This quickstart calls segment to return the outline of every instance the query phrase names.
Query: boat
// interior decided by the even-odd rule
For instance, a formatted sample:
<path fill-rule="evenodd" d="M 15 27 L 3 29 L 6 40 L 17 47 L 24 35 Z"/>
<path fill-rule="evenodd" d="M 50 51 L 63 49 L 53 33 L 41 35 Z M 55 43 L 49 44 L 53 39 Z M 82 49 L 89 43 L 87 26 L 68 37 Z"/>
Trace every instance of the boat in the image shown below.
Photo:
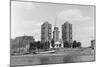
<path fill-rule="evenodd" d="M 55 53 L 55 50 L 47 50 L 45 51 L 39 51 L 33 52 L 36 54 L 44 54 Z"/>

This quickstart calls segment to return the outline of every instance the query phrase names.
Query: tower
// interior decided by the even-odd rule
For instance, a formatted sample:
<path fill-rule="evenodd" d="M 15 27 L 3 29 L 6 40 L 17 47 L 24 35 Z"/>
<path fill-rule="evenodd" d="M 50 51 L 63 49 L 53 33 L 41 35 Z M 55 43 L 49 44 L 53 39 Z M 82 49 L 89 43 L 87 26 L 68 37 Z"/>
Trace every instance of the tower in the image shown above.
<path fill-rule="evenodd" d="M 41 42 L 48 42 L 49 41 L 50 42 L 51 41 L 51 37 L 52 25 L 48 23 L 50 22 L 47 21 L 45 22 L 41 25 Z"/>
<path fill-rule="evenodd" d="M 58 42 L 59 40 L 59 28 L 58 27 L 54 27 L 53 36 L 53 38 L 54 42 Z"/>
<path fill-rule="evenodd" d="M 67 43 L 69 44 L 65 44 L 64 47 L 71 47 L 72 39 L 72 24 L 71 24 L 67 22 L 64 22 L 66 23 L 62 24 L 62 37 L 63 43 Z"/>

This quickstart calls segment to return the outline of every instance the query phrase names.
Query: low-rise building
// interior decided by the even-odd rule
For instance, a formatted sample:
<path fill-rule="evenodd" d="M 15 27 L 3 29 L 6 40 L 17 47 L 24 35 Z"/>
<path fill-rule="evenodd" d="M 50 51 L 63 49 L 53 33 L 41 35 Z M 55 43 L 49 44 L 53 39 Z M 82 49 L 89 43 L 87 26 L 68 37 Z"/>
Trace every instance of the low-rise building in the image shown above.
<path fill-rule="evenodd" d="M 10 45 L 11 43 L 11 52 L 15 51 L 14 52 L 24 53 L 22 52 L 27 52 L 29 48 L 30 44 L 30 43 L 35 41 L 33 37 L 34 36 L 22 36 L 18 37 L 14 38 L 16 39 L 11 39 Z"/>

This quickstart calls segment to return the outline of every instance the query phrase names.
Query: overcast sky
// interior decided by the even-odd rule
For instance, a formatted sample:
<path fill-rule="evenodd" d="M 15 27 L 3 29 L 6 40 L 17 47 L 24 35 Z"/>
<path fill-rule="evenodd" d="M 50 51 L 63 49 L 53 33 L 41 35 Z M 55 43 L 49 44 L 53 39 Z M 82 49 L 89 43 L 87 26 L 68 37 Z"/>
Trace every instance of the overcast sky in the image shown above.
<path fill-rule="evenodd" d="M 94 11 L 95 7 L 93 6 L 72 5 L 62 4 L 57 4 L 45 3 L 29 2 L 12 1 L 11 4 L 11 38 L 14 38 L 18 36 L 28 35 L 35 36 L 33 37 L 37 40 L 40 40 L 41 38 L 41 24 L 42 24 L 46 21 L 47 21 L 52 24 L 52 27 L 54 27 L 54 25 L 56 17 L 57 17 L 57 22 L 56 20 L 57 24 L 55 25 L 59 27 L 60 35 L 60 39 L 61 37 L 61 25 L 66 21 L 67 21 L 73 25 L 72 28 L 73 26 L 73 40 L 76 40 L 82 42 L 82 46 L 87 47 L 85 46 L 89 46 L 91 42 L 89 41 L 93 39 L 94 39 L 94 29 L 95 31 L 94 22 L 95 24 L 94 15 Z"/>

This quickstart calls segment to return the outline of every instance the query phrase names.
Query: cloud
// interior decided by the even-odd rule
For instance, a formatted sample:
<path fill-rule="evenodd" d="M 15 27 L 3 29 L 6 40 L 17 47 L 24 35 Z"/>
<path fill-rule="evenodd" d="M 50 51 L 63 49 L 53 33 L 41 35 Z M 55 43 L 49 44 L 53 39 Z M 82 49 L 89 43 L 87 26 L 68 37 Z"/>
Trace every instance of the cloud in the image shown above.
<path fill-rule="evenodd" d="M 36 8 L 34 4 L 31 2 L 24 2 L 23 5 L 28 9 Z"/>
<path fill-rule="evenodd" d="M 13 1 L 11 2 L 12 8 L 14 6 L 16 8 L 29 9 L 36 8 L 34 4 L 31 2 L 23 2 L 17 1 Z"/>
<path fill-rule="evenodd" d="M 21 27 L 21 29 L 23 29 L 28 30 L 26 29 L 30 30 L 34 29 L 32 30 L 37 29 L 41 27 L 41 23 L 38 21 L 33 20 L 31 21 L 22 21 L 21 23 L 17 23 L 17 26 Z"/>
<path fill-rule="evenodd" d="M 61 11 L 58 15 L 58 18 L 66 21 L 66 20 L 69 21 L 85 21 L 90 19 L 91 18 L 87 16 L 83 16 L 81 11 L 78 9 L 68 9 L 70 10 L 65 10 Z"/>
<path fill-rule="evenodd" d="M 33 35 L 33 33 L 37 34 L 38 35 L 37 33 L 40 33 L 41 25 L 42 23 L 38 21 L 34 20 L 30 21 L 23 21 L 17 22 L 12 24 L 12 29 L 11 27 L 12 31 L 12 37 L 15 37 L 21 35 L 25 33 L 27 35 L 31 35 L 29 34 Z M 38 38 L 37 35 L 36 37 Z"/>

